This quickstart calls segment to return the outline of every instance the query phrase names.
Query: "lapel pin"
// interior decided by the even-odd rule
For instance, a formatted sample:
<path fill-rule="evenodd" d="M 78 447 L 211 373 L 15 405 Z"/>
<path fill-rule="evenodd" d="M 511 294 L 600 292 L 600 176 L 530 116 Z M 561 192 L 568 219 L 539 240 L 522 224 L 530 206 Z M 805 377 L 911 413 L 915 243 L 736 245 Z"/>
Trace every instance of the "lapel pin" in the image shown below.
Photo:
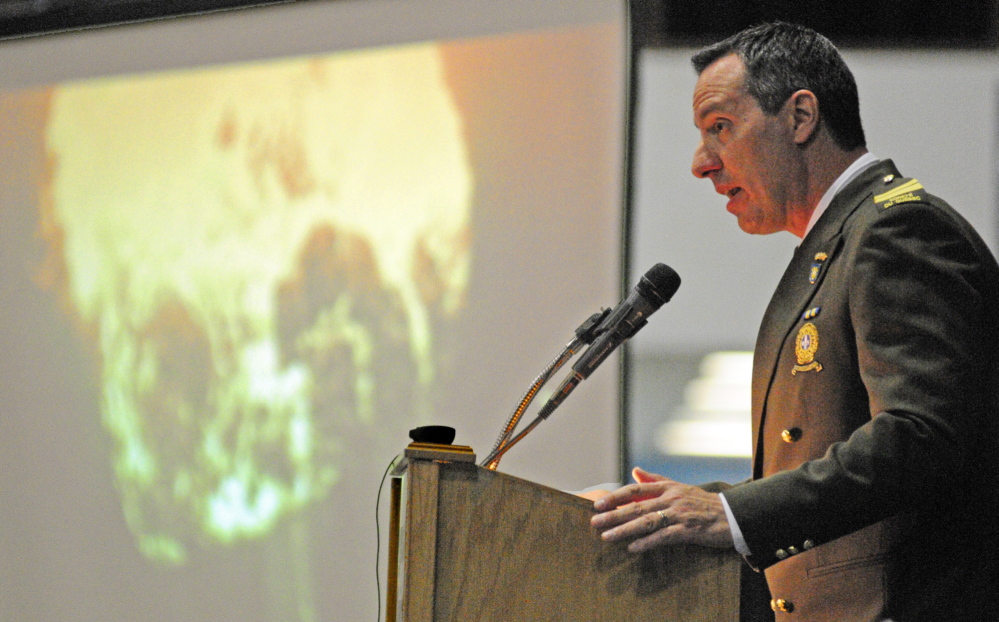
<path fill-rule="evenodd" d="M 819 252 L 814 256 L 814 260 L 811 266 L 809 277 L 809 283 L 814 285 L 817 281 L 823 264 L 828 257 L 828 255 L 824 252 Z"/>
<path fill-rule="evenodd" d="M 804 312 L 802 316 L 802 320 L 810 320 L 815 318 L 821 312 L 821 307 L 813 307 Z"/>

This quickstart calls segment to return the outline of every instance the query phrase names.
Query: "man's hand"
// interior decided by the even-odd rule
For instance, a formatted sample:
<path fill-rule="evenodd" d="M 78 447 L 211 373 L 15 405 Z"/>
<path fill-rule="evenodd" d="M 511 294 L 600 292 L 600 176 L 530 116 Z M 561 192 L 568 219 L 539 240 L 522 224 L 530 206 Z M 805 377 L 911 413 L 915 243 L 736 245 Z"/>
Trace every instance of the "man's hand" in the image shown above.
<path fill-rule="evenodd" d="M 600 513 L 591 518 L 591 525 L 602 533 L 601 537 L 606 541 L 634 539 L 628 546 L 629 551 L 638 553 L 660 546 L 679 544 L 693 544 L 716 548 L 730 548 L 734 546 L 727 518 L 719 494 L 707 492 L 700 488 L 679 483 L 662 476 L 650 473 L 636 467 L 631 473 L 637 483 L 625 486 L 597 500 L 593 505 Z"/>

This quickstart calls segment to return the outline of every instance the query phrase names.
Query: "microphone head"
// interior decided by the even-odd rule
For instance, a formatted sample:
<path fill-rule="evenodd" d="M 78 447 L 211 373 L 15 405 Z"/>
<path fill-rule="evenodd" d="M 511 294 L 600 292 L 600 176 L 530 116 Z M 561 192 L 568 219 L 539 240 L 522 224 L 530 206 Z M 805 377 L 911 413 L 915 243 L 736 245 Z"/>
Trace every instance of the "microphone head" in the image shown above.
<path fill-rule="evenodd" d="M 681 279 L 674 269 L 662 263 L 658 263 L 646 272 L 641 278 L 635 289 L 653 305 L 655 310 L 670 300 L 680 286 Z"/>

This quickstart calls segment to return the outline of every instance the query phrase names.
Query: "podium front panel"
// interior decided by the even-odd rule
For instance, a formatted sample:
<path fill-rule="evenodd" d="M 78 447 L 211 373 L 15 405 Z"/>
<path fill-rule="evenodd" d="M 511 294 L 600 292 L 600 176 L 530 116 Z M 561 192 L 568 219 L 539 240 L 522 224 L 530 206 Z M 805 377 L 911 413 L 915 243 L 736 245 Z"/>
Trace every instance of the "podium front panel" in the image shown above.
<path fill-rule="evenodd" d="M 739 579 L 741 559 L 732 552 L 696 547 L 667 547 L 643 554 L 630 554 L 621 543 L 604 543 L 588 523 L 594 512 L 589 501 L 524 480 L 465 463 L 447 463 L 418 460 L 410 463 L 404 618 L 407 622 L 610 621 L 738 622 L 739 614 Z"/>

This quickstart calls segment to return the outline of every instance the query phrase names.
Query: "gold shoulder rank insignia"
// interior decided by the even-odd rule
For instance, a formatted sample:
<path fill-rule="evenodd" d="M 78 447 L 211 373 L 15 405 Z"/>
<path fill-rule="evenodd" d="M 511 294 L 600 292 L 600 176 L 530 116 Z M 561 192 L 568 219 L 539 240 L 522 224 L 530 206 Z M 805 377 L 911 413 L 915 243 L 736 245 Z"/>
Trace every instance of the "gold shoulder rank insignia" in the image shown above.
<path fill-rule="evenodd" d="M 799 372 L 815 371 L 817 372 L 822 370 L 822 365 L 813 359 L 819 347 L 819 337 L 817 329 L 813 323 L 810 322 L 803 325 L 798 332 L 796 339 L 795 352 L 798 364 L 792 367 L 791 374 L 795 375 Z"/>
<path fill-rule="evenodd" d="M 883 209 L 886 209 L 900 203 L 922 200 L 927 196 L 923 186 L 915 179 L 913 179 L 905 183 L 884 193 L 874 196 L 874 203 Z"/>

